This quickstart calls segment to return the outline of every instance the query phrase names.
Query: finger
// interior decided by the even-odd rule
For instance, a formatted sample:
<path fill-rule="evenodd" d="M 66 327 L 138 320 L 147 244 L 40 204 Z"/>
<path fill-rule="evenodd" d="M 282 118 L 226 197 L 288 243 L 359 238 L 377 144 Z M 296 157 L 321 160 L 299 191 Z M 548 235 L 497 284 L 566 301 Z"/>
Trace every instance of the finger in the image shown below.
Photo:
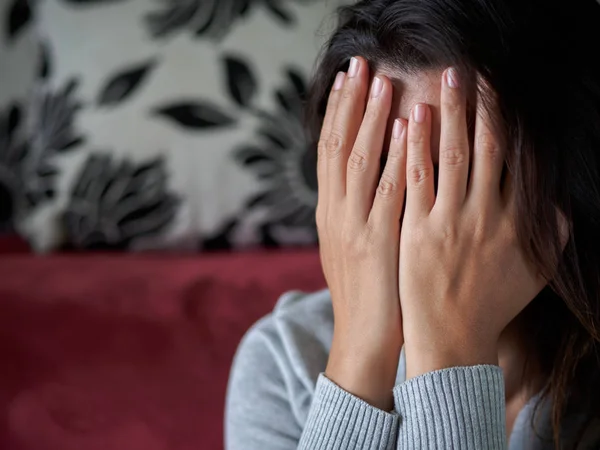
<path fill-rule="evenodd" d="M 346 76 L 345 72 L 338 72 L 328 100 L 326 111 L 320 136 L 318 146 L 317 175 L 319 198 L 327 199 L 327 159 L 326 154 L 327 144 L 335 117 L 341 95 L 341 90 L 344 84 Z"/>
<path fill-rule="evenodd" d="M 489 109 L 484 103 L 480 92 L 478 96 L 477 116 L 476 119 L 472 174 L 472 187 L 470 191 L 474 201 L 481 207 L 486 205 L 490 206 L 500 201 L 502 172 L 504 165 L 504 155 L 500 141 L 494 133 Z"/>
<path fill-rule="evenodd" d="M 407 214 L 428 215 L 432 208 L 435 200 L 434 183 L 434 173 L 430 147 L 431 119 L 431 113 L 429 107 L 424 104 L 419 104 L 414 107 L 409 121 L 407 143 L 407 189 L 406 210 Z"/>
<path fill-rule="evenodd" d="M 381 155 L 392 101 L 392 87 L 387 78 L 383 77 L 374 77 L 370 95 L 365 115 L 355 143 L 348 160 L 347 171 L 347 196 L 348 206 L 353 217 L 366 222 L 372 207 L 380 166 Z"/>
<path fill-rule="evenodd" d="M 368 73 L 368 65 L 363 58 L 352 58 L 340 98 L 336 114 L 326 148 L 327 160 L 328 193 L 329 201 L 336 202 L 342 199 L 346 194 L 346 178 L 348 157 L 357 137 L 365 109 Z"/>
<path fill-rule="evenodd" d="M 400 220 L 404 203 L 404 197 L 406 189 L 407 128 L 408 124 L 403 120 L 397 118 L 394 124 L 387 161 L 379 183 L 369 218 L 370 223 L 375 224 L 384 232 L 393 233 L 400 229 Z"/>
<path fill-rule="evenodd" d="M 464 204 L 467 189 L 469 173 L 469 143 L 467 129 L 466 104 L 466 97 L 460 86 L 460 80 L 456 69 L 450 68 L 443 73 L 441 95 L 441 130 L 439 168 L 439 178 L 436 203 L 446 211 L 456 211 Z"/>

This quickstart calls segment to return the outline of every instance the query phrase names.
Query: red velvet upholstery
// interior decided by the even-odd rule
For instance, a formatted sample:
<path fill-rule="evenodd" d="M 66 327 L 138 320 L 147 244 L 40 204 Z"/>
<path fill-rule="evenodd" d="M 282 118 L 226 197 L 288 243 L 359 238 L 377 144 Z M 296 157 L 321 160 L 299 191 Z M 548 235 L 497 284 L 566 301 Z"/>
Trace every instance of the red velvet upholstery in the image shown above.
<path fill-rule="evenodd" d="M 163 256 L 60 256 L 0 255 L 0 448 L 14 450 L 215 450 L 222 449 L 222 428 L 224 397 L 230 364 L 240 338 L 252 323 L 270 310 L 281 292 L 292 289 L 315 290 L 324 287 L 317 252 L 269 253 L 183 257 Z"/>

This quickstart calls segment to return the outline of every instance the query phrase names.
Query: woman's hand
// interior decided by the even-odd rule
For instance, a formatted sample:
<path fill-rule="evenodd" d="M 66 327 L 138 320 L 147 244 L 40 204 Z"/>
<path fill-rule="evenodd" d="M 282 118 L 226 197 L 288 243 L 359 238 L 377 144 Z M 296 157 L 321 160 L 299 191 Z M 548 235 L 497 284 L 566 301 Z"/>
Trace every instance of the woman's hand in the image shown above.
<path fill-rule="evenodd" d="M 544 287 L 546 282 L 526 259 L 519 245 L 514 224 L 514 198 L 509 180 L 501 186 L 504 158 L 503 149 L 491 130 L 490 118 L 479 108 L 476 126 L 473 156 L 471 161 L 466 119 L 466 100 L 455 71 L 450 68 L 443 76 L 441 106 L 442 121 L 438 189 L 434 193 L 434 174 L 430 152 L 431 114 L 427 105 L 416 105 L 409 122 L 407 160 L 407 204 L 402 226 L 400 253 L 400 288 L 408 378 L 447 367 L 497 363 L 497 342 L 502 331 Z"/>
<path fill-rule="evenodd" d="M 398 278 L 400 222 L 405 190 L 406 124 L 396 120 L 386 166 L 379 182 L 380 162 L 392 100 L 393 89 L 389 80 L 384 77 L 375 78 L 369 91 L 369 69 L 366 60 L 353 58 L 348 74 L 339 74 L 331 94 L 319 144 L 318 167 L 319 195 L 317 218 L 322 265 L 332 298 L 335 320 L 333 343 L 326 371 L 327 377 L 349 392 L 382 409 L 391 410 L 393 405 L 392 391 L 403 341 L 402 336 Z"/>

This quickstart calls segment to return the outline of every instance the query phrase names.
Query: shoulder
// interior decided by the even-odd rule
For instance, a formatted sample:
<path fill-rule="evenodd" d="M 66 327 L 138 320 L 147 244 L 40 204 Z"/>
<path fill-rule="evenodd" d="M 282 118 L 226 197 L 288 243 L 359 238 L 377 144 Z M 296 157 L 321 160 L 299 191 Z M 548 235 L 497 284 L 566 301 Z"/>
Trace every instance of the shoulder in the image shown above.
<path fill-rule="evenodd" d="M 241 348 L 246 342 L 248 346 L 267 346 L 272 357 L 276 359 L 281 369 L 293 371 L 296 376 L 316 382 L 319 374 L 325 369 L 333 335 L 333 311 L 329 291 L 326 290 L 309 294 L 295 291 L 284 294 L 277 303 L 272 313 L 258 321 L 248 332 L 242 342 Z"/>
<path fill-rule="evenodd" d="M 329 291 L 321 291 L 311 294 L 296 292 L 285 293 L 279 300 L 272 313 L 261 319 L 247 332 L 239 346 L 231 372 L 229 394 L 232 401 L 240 397 L 237 393 L 253 391 L 264 399 L 267 394 L 277 393 L 278 399 L 272 398 L 271 403 L 278 402 L 287 404 L 298 423 L 304 423 L 309 410 L 318 376 L 326 367 L 333 334 L 333 312 Z"/>

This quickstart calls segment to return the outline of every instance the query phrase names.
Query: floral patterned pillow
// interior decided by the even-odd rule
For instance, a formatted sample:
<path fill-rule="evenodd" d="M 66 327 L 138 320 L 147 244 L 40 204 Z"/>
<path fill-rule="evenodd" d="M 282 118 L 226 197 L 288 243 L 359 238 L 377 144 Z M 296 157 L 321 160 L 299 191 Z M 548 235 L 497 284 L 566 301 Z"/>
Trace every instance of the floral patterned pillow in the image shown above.
<path fill-rule="evenodd" d="M 0 1 L 0 146 L 0 233 L 13 232 L 18 212 L 25 210 L 22 184 L 23 178 L 17 169 L 25 149 L 23 136 L 25 121 L 25 106 L 34 81 L 37 63 L 38 47 L 30 28 L 32 13 L 27 1 Z"/>
<path fill-rule="evenodd" d="M 15 102 L 0 103 L 0 200 L 9 199 L 11 208 L 1 207 L 3 224 L 15 224 L 40 252 L 57 249 L 225 249 L 264 246 L 310 245 L 315 243 L 314 210 L 316 203 L 315 153 L 303 134 L 302 113 L 308 78 L 323 40 L 322 26 L 338 4 L 334 1 L 286 0 L 36 0 L 33 15 L 40 55 L 36 70 L 38 76 L 29 105 L 15 106 Z M 10 0 L 12 6 L 0 14 L 15 14 L 14 9 L 29 7 L 24 0 Z"/>

